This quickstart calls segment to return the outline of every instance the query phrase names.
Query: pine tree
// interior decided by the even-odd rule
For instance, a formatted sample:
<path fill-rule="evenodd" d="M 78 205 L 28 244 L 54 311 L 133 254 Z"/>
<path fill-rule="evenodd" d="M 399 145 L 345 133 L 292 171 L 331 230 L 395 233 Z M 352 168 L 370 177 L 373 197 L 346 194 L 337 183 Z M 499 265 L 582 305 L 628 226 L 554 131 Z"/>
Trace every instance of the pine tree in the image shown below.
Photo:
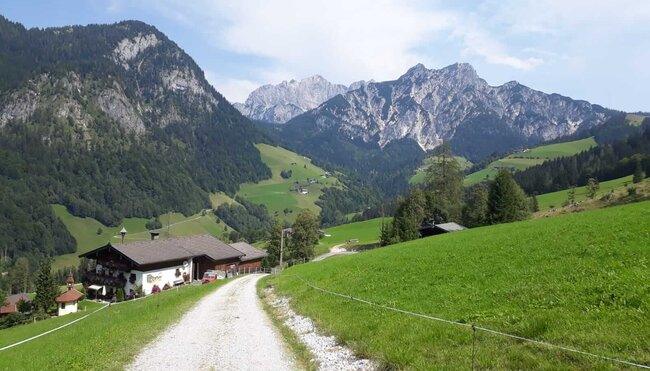
<path fill-rule="evenodd" d="M 419 238 L 420 236 L 418 229 L 424 223 L 426 216 L 425 206 L 427 202 L 423 191 L 418 188 L 413 188 L 407 196 L 407 197 L 400 201 L 394 217 L 391 229 L 391 235 L 387 237 L 387 241 L 407 241 Z"/>
<path fill-rule="evenodd" d="M 51 260 L 47 258 L 43 260 L 40 266 L 35 284 L 36 290 L 36 295 L 33 301 L 35 308 L 46 313 L 48 312 L 55 302 L 55 300 L 59 293 L 59 291 L 55 281 L 52 276 L 51 269 Z"/>
<path fill-rule="evenodd" d="M 597 193 L 600 188 L 598 180 L 594 178 L 589 178 L 588 182 L 586 186 L 587 196 L 592 199 L 596 196 Z"/>
<path fill-rule="evenodd" d="M 469 187 L 466 191 L 467 194 L 465 204 L 463 208 L 463 213 L 462 222 L 465 227 L 475 227 L 488 224 L 488 191 L 486 186 L 483 182 Z"/>
<path fill-rule="evenodd" d="M 427 170 L 426 181 L 426 186 L 427 192 L 432 193 L 433 197 L 428 199 L 433 202 L 430 202 L 427 212 L 430 219 L 436 219 L 444 215 L 445 220 L 435 220 L 436 222 L 459 221 L 462 215 L 463 197 L 464 188 L 463 185 L 463 175 L 460 165 L 451 152 L 450 146 L 446 143 L 439 147 L 437 154 L 432 163 Z"/>
<path fill-rule="evenodd" d="M 309 209 L 304 209 L 299 212 L 292 227 L 293 231 L 289 245 L 290 256 L 294 259 L 311 259 L 314 255 L 314 246 L 318 243 L 319 235 L 319 224 L 315 215 Z"/>
<path fill-rule="evenodd" d="M 539 204 L 536 195 L 533 195 L 530 199 L 530 210 L 533 212 L 538 212 L 539 210 Z"/>
<path fill-rule="evenodd" d="M 4 306 L 5 302 L 6 302 L 7 296 L 6 292 L 4 290 L 0 289 L 0 306 Z"/>
<path fill-rule="evenodd" d="M 637 159 L 635 166 L 635 170 L 633 176 L 632 182 L 636 184 L 637 183 L 641 182 L 645 177 L 645 173 L 644 173 L 641 165 L 641 161 Z"/>
<path fill-rule="evenodd" d="M 31 285 L 31 277 L 29 265 L 29 262 L 27 258 L 22 257 L 17 259 L 14 266 L 9 273 L 11 285 L 16 291 L 24 293 L 29 292 Z"/>
<path fill-rule="evenodd" d="M 515 181 L 510 173 L 505 170 L 500 170 L 490 185 L 488 200 L 488 211 L 489 219 L 492 224 L 501 223 L 505 223 L 524 219 L 528 217 L 529 213 L 529 203 L 523 191 Z"/>

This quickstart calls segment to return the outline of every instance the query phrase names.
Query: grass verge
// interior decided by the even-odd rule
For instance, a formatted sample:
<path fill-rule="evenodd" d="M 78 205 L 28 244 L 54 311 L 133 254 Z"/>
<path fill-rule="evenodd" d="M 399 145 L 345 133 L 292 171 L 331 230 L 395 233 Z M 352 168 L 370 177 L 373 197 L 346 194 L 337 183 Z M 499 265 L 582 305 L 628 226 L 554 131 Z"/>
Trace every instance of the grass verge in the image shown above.
<path fill-rule="evenodd" d="M 0 369 L 51 370 L 121 370 L 138 354 L 143 347 L 176 321 L 201 298 L 230 280 L 222 280 L 208 285 L 184 287 L 178 290 L 173 289 L 143 299 L 109 307 L 73 325 L 16 347 L 0 352 Z M 28 326 L 42 325 L 37 323 L 14 329 L 25 333 L 33 331 Z M 2 330 L 0 335 L 4 340 L 4 332 L 9 330 Z"/>

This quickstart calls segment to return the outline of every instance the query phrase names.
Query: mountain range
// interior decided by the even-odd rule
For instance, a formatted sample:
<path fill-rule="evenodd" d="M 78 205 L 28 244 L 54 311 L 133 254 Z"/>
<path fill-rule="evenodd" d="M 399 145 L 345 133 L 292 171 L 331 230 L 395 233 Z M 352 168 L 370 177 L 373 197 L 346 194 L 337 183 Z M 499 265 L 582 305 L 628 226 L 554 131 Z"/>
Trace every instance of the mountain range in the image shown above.
<path fill-rule="evenodd" d="M 335 96 L 360 87 L 368 83 L 364 81 L 357 81 L 348 87 L 344 85 L 331 83 L 318 74 L 304 79 L 285 81 L 275 85 L 264 85 L 254 90 L 248 97 L 244 103 L 235 103 L 234 106 L 244 115 L 254 120 L 277 124 L 284 123 L 301 114 L 317 107 L 324 102 Z"/>
<path fill-rule="evenodd" d="M 424 150 L 431 150 L 446 141 L 450 142 L 456 153 L 476 162 L 494 152 L 506 152 L 517 147 L 532 145 L 572 134 L 601 124 L 611 116 L 611 111 L 595 104 L 562 96 L 540 92 L 513 81 L 497 86 L 491 86 L 479 76 L 472 66 L 466 63 L 457 63 L 440 69 L 427 69 L 423 64 L 418 64 L 394 81 L 372 82 L 359 85 L 338 94 L 311 110 L 288 121 L 283 131 L 308 131 L 313 137 L 324 131 L 333 132 L 344 140 L 352 141 L 360 140 L 366 143 L 375 143 L 383 149 L 388 143 L 403 139 L 412 139 Z M 284 89 L 257 89 L 248 100 L 268 101 L 267 92 L 272 92 L 273 101 L 292 102 L 293 96 L 283 94 Z M 319 89 L 327 83 L 306 85 L 312 92 L 301 92 L 308 96 L 326 96 Z"/>

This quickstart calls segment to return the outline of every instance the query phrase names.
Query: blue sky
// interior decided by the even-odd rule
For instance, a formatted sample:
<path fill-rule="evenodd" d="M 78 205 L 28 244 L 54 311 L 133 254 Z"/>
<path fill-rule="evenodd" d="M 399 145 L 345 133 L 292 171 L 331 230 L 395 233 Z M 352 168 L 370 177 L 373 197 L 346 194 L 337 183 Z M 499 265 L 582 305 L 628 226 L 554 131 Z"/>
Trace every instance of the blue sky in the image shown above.
<path fill-rule="evenodd" d="M 260 85 L 319 74 L 333 82 L 347 84 L 357 80 L 393 80 L 419 61 L 429 68 L 440 68 L 455 62 L 470 62 L 488 83 L 495 86 L 514 79 L 537 90 L 566 95 L 612 108 L 630 111 L 650 111 L 650 1 L 524 0 L 440 1 L 360 0 L 237 0 L 139 0 L 54 0 L 46 1 L 23 0 L 2 2 L 0 14 L 29 27 L 44 27 L 94 23 L 111 23 L 127 19 L 137 19 L 156 26 L 189 53 L 205 71 L 210 82 L 231 101 L 243 101 L 249 92 Z"/>

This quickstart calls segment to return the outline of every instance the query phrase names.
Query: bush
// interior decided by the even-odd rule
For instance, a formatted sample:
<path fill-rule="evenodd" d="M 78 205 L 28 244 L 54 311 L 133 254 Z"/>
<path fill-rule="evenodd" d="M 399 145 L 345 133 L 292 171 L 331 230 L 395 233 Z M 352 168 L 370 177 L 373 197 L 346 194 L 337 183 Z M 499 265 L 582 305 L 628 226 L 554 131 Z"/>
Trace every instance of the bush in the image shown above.
<path fill-rule="evenodd" d="M 125 294 L 123 289 L 122 288 L 118 288 L 116 292 L 116 300 L 117 302 L 121 302 L 125 300 Z"/>
<path fill-rule="evenodd" d="M 152 289 L 151 293 L 154 294 L 161 292 L 161 290 L 159 286 L 158 285 L 154 285 L 152 288 Z"/>

